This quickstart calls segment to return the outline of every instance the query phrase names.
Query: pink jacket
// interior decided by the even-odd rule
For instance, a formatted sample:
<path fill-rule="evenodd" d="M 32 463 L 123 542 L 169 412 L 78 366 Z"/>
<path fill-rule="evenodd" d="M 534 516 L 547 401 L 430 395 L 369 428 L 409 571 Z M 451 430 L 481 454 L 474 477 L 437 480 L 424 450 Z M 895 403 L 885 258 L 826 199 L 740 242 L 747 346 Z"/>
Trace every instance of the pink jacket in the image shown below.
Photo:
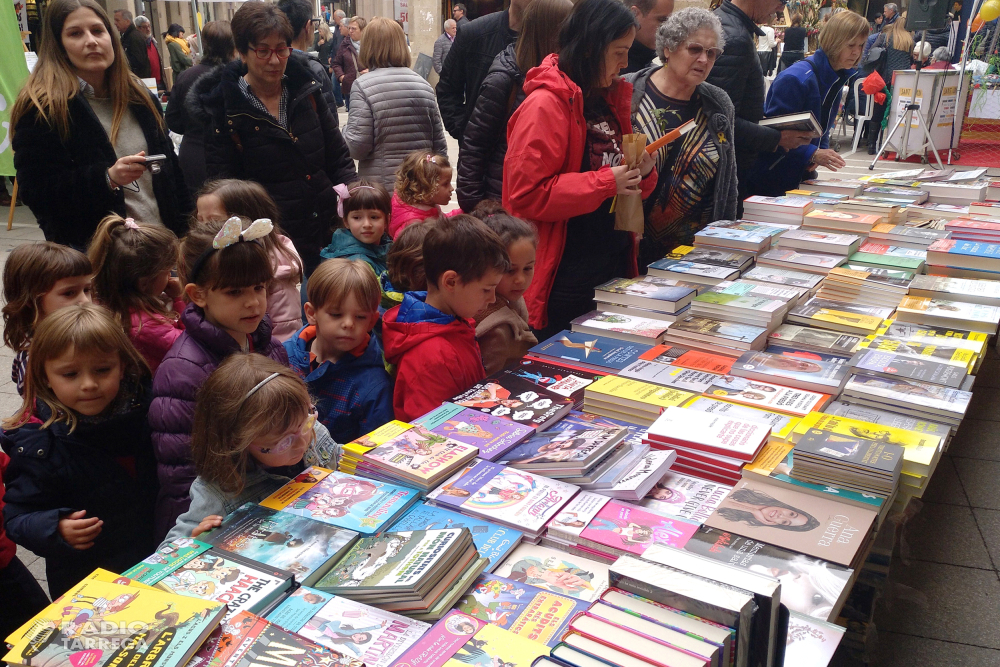
<path fill-rule="evenodd" d="M 395 192 L 391 201 L 391 215 L 388 230 L 390 236 L 393 240 L 405 227 L 431 219 L 435 219 L 439 216 L 449 217 L 463 212 L 460 208 L 448 213 L 444 213 L 439 205 L 435 205 L 430 209 L 425 209 L 403 202 Z"/>
<path fill-rule="evenodd" d="M 301 282 L 294 267 L 285 261 L 283 256 L 276 254 L 271 258 L 276 267 L 274 282 L 267 295 L 267 312 L 272 322 L 272 336 L 283 342 L 288 339 L 303 326 L 300 290 L 299 286 Z M 277 235 L 279 242 L 287 249 L 299 257 L 291 240 L 283 235 Z"/>
<path fill-rule="evenodd" d="M 147 362 L 154 373 L 167 352 L 184 330 L 183 324 L 179 320 L 169 320 L 143 312 L 132 312 L 131 317 L 131 329 L 128 335 L 135 347 Z M 173 310 L 178 315 L 185 310 L 186 305 L 182 298 L 178 298 L 173 301 Z"/>

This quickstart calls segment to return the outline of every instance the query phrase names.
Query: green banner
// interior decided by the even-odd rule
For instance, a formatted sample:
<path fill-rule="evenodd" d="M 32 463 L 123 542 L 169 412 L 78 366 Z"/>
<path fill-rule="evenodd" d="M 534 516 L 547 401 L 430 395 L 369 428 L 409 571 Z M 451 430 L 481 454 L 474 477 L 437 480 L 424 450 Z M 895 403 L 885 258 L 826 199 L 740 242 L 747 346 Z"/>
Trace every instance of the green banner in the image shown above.
<path fill-rule="evenodd" d="M 13 152 L 10 145 L 10 111 L 28 75 L 23 46 L 13 3 L 11 1 L 6 11 L 0 11 L 0 175 L 7 176 L 16 175 L 13 163 Z"/>

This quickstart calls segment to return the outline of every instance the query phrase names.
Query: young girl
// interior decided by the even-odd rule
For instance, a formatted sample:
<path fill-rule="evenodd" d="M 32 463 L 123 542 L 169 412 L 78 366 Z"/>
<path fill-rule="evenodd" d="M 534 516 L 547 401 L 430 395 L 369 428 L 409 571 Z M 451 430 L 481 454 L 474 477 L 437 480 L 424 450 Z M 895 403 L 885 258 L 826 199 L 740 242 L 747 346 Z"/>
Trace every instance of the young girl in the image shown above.
<path fill-rule="evenodd" d="M 325 258 L 342 258 L 362 260 L 371 266 L 379 277 L 386 269 L 386 256 L 392 243 L 386 232 L 392 208 L 390 196 L 381 184 L 362 179 L 348 186 L 340 185 L 334 187 L 339 196 L 338 213 L 345 223 L 345 228 L 335 230 L 331 243 L 319 253 Z"/>
<path fill-rule="evenodd" d="M 274 230 L 262 239 L 273 267 L 274 278 L 268 288 L 268 305 L 267 312 L 272 322 L 272 335 L 283 341 L 291 337 L 303 324 L 301 308 L 302 301 L 300 287 L 304 276 L 303 263 L 291 240 L 283 234 L 279 225 L 280 214 L 276 204 L 264 188 L 257 182 L 232 179 L 223 179 L 207 183 L 198 193 L 196 217 L 199 222 L 214 220 L 223 221 L 234 215 L 254 220 L 265 218 L 271 220 Z"/>
<path fill-rule="evenodd" d="M 154 545 L 150 520 L 155 497 L 156 481 L 146 422 L 150 394 L 148 367 L 110 311 L 91 303 L 63 308 L 40 323 L 32 343 L 22 408 L 4 423 L 3 448 L 12 457 L 4 479 L 6 488 L 4 513 L 7 533 L 16 543 L 45 558 L 48 586 L 53 599 L 98 567 L 119 573 L 148 555 Z"/>
<path fill-rule="evenodd" d="M 442 215 L 441 206 L 449 203 L 453 192 L 452 177 L 452 169 L 446 157 L 417 151 L 406 157 L 396 171 L 395 191 L 392 198 L 391 217 L 389 224 L 389 234 L 393 239 L 407 226 L 430 219 L 435 219 Z M 462 212 L 457 209 L 453 214 Z"/>
<path fill-rule="evenodd" d="M 496 287 L 496 301 L 484 311 L 476 316 L 476 335 L 484 362 L 484 366 L 488 375 L 500 370 L 510 361 L 520 359 L 538 342 L 528 323 L 528 314 L 523 295 L 530 285 L 534 274 L 536 248 L 538 240 L 537 233 L 532 225 L 510 215 L 495 202 L 487 200 L 477 206 L 474 214 L 500 236 L 506 247 L 510 260 L 510 268 Z"/>
<path fill-rule="evenodd" d="M 221 524 L 222 518 L 245 503 L 261 501 L 310 465 L 337 468 L 340 449 L 317 418 L 306 386 L 291 368 L 255 354 L 231 356 L 213 372 L 198 393 L 191 447 L 198 476 L 190 488 L 191 504 L 189 510 L 180 516 L 165 541 L 196 536 Z"/>
<path fill-rule="evenodd" d="M 4 266 L 3 277 L 4 306 L 2 310 L 4 325 L 4 343 L 15 352 L 11 377 L 20 395 L 24 395 L 24 380 L 28 358 L 28 350 L 35 328 L 46 316 L 63 307 L 91 301 L 91 284 L 92 266 L 86 255 L 67 246 L 50 242 L 19 245 L 11 251 Z"/>
<path fill-rule="evenodd" d="M 266 317 L 267 289 L 273 278 L 273 265 L 261 240 L 272 229 L 267 221 L 259 220 L 250 225 L 235 218 L 225 222 L 212 221 L 196 225 L 181 241 L 180 267 L 190 303 L 180 317 L 185 330 L 165 356 L 153 379 L 153 400 L 149 415 L 160 485 L 155 518 L 155 537 L 159 542 L 189 505 L 188 490 L 196 475 L 190 452 L 190 441 L 197 390 L 211 373 L 226 357 L 238 352 L 258 352 L 287 365 L 287 357 L 280 341 L 271 336 L 271 325 Z"/>
<path fill-rule="evenodd" d="M 179 316 L 186 306 L 182 298 L 183 290 L 179 278 L 170 276 L 177 263 L 178 241 L 174 233 L 162 226 L 140 223 L 112 214 L 101 221 L 87 251 L 94 270 L 94 287 L 96 299 L 116 317 L 135 346 L 154 373 L 173 343 L 183 331 Z"/>
<path fill-rule="evenodd" d="M 422 224 L 410 226 L 401 231 L 392 244 L 386 259 L 387 269 L 380 277 L 380 285 L 383 295 L 381 307 L 382 312 L 401 303 L 406 291 L 423 291 L 427 289 L 423 260 L 422 243 L 428 232 L 435 225 L 435 221 L 431 220 Z"/>

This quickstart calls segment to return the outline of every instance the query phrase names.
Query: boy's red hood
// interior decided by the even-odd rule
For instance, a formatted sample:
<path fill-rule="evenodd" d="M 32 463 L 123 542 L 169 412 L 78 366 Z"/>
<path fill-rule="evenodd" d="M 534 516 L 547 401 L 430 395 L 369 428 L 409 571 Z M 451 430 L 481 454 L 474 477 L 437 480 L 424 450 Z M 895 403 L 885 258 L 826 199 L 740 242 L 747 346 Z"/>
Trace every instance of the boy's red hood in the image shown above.
<path fill-rule="evenodd" d="M 475 328 L 472 321 L 458 318 L 447 324 L 424 321 L 414 323 L 400 322 L 396 320 L 400 306 L 396 306 L 383 314 L 383 344 L 386 361 L 396 366 L 404 353 L 432 338 L 452 339 L 457 345 L 469 345 L 469 342 L 475 343 Z"/>

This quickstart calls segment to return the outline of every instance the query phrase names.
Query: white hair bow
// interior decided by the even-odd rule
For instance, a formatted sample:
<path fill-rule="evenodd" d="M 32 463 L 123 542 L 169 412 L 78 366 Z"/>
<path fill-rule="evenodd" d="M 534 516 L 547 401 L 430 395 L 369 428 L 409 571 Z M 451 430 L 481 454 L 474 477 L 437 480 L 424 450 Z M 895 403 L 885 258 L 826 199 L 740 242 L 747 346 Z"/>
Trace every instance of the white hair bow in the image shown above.
<path fill-rule="evenodd" d="M 274 229 L 271 219 L 264 218 L 255 220 L 247 229 L 243 231 L 241 219 L 235 216 L 228 219 L 213 240 L 213 248 L 219 250 L 240 242 L 257 240 L 269 234 Z"/>

